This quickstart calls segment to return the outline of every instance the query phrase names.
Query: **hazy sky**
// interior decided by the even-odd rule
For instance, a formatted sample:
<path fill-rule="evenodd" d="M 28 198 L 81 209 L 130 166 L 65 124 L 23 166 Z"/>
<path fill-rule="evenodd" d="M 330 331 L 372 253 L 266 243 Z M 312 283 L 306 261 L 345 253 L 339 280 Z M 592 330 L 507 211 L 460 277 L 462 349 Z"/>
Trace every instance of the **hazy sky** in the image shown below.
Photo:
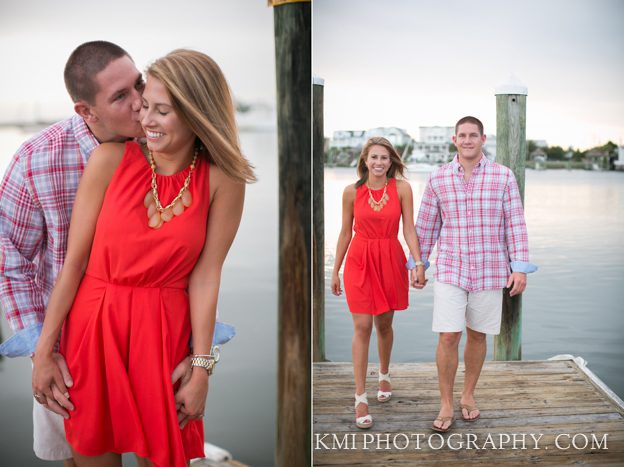
<path fill-rule="evenodd" d="M 494 88 L 513 73 L 528 87 L 527 110 L 527 138 L 545 139 L 549 144 L 585 148 L 611 140 L 624 145 L 624 3 L 620 0 L 525 0 L 521 1 L 467 0 L 313 0 L 313 73 L 325 80 L 324 122 L 326 136 L 339 129 L 366 129 L 379 126 L 396 126 L 404 128 L 414 137 L 418 139 L 418 127 L 435 125 L 452 126 L 458 118 L 471 113 L 484 121 L 486 133 L 495 133 L 496 120 Z"/>
<path fill-rule="evenodd" d="M 275 76 L 273 11 L 264 0 L 181 0 L 175 1 L 115 0 L 92 2 L 81 0 L 2 0 L 0 11 L 0 61 L 2 68 L 0 75 L 0 122 L 29 117 L 35 113 L 41 118 L 59 118 L 74 112 L 63 82 L 63 67 L 71 51 L 82 42 L 102 39 L 117 43 L 130 53 L 141 71 L 152 61 L 176 48 L 187 47 L 199 50 L 213 57 L 223 70 L 236 98 L 240 100 L 275 104 Z"/>

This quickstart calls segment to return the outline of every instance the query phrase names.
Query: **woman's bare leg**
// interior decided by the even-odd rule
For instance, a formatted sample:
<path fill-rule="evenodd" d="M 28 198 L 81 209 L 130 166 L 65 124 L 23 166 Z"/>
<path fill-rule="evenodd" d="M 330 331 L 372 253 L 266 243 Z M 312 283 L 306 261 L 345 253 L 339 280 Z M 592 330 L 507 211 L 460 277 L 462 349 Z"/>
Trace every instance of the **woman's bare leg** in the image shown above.
<path fill-rule="evenodd" d="M 393 330 L 392 326 L 394 311 L 390 311 L 373 317 L 377 333 L 377 341 L 380 364 L 379 368 L 379 372 L 385 374 L 389 373 L 389 366 L 393 343 Z M 381 380 L 379 389 L 382 391 L 387 392 L 391 391 L 391 386 L 389 382 Z"/>
<path fill-rule="evenodd" d="M 153 463 L 147 459 L 145 458 L 139 457 L 137 454 L 136 459 L 137 457 L 137 463 L 138 467 L 153 467 Z"/>
<path fill-rule="evenodd" d="M 116 453 L 106 453 L 102 455 L 98 456 L 84 456 L 72 449 L 73 454 L 73 458 L 75 462 L 78 467 L 122 467 L 121 455 Z"/>
<path fill-rule="evenodd" d="M 365 314 L 352 313 L 354 325 L 354 334 L 352 344 L 352 352 L 353 366 L 356 389 L 356 394 L 361 394 L 366 391 L 365 386 L 366 377 L 368 362 L 368 352 L 373 323 L 373 315 Z M 368 407 L 360 403 L 356 409 L 356 416 L 361 417 L 368 414 Z"/>

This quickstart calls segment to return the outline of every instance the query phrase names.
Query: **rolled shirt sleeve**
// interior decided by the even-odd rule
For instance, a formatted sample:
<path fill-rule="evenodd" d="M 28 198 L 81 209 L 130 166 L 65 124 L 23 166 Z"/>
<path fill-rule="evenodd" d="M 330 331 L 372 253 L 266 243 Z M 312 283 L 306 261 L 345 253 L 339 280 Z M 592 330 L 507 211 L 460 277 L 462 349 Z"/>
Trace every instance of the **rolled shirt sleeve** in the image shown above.
<path fill-rule="evenodd" d="M 421 259 L 425 264 L 426 269 L 430 267 L 429 257 L 439 237 L 442 224 L 442 220 L 439 210 L 439 203 L 438 198 L 433 189 L 430 176 L 421 201 L 417 220 L 415 226 L 421 250 Z M 410 254 L 406 267 L 412 270 L 415 266 L 415 261 Z"/>
<path fill-rule="evenodd" d="M 509 169 L 509 176 L 504 198 L 503 205 L 505 232 L 505 239 L 510 261 L 510 267 L 513 272 L 531 273 L 537 271 L 537 266 L 529 262 L 528 235 L 524 215 L 524 211 L 517 183 L 512 171 Z"/>

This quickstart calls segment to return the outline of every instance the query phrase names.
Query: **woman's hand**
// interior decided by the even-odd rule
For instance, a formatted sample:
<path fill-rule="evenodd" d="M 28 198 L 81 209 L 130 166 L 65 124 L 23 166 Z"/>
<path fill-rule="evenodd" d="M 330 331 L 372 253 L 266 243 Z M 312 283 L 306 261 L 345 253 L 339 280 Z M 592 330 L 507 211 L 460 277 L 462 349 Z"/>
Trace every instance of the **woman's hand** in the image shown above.
<path fill-rule="evenodd" d="M 36 400 L 43 406 L 67 419 L 69 415 L 65 409 L 73 410 L 74 406 L 69 400 L 69 394 L 59 365 L 64 364 L 64 360 L 61 354 L 41 352 L 36 352 L 33 356 L 32 390 Z"/>
<path fill-rule="evenodd" d="M 341 283 L 340 278 L 338 273 L 332 273 L 331 289 L 333 294 L 337 296 L 341 295 L 342 294 Z"/>
<path fill-rule="evenodd" d="M 410 271 L 410 278 L 412 287 L 419 289 L 423 289 L 428 281 L 425 277 L 425 266 L 418 266 Z"/>
<path fill-rule="evenodd" d="M 208 381 L 209 377 L 207 372 L 204 368 L 198 367 L 193 367 L 191 378 L 175 395 L 175 400 L 178 407 L 178 417 L 180 429 L 183 429 L 189 421 L 200 419 L 204 416 L 205 405 L 208 392 Z"/>

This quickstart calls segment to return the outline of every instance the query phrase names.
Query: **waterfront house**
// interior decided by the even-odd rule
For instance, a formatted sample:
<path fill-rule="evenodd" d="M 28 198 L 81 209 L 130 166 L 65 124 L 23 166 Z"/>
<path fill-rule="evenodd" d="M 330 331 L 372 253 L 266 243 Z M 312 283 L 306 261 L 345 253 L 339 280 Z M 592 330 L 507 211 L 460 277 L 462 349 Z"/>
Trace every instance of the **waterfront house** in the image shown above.
<path fill-rule="evenodd" d="M 585 153 L 585 165 L 587 169 L 594 170 L 610 170 L 610 156 L 609 152 L 594 148 Z"/>
<path fill-rule="evenodd" d="M 618 159 L 614 161 L 614 166 L 615 170 L 622 171 L 624 171 L 624 146 L 618 146 Z"/>
<path fill-rule="evenodd" d="M 378 127 L 367 130 L 365 136 L 365 140 L 374 137 L 383 137 L 387 139 L 395 148 L 400 147 L 405 147 L 412 139 L 406 130 L 400 128 L 394 127 Z"/>
<path fill-rule="evenodd" d="M 335 148 L 339 149 L 346 148 L 361 148 L 365 141 L 365 131 L 361 130 L 340 130 L 338 131 L 334 131 L 329 145 L 330 149 Z"/>

